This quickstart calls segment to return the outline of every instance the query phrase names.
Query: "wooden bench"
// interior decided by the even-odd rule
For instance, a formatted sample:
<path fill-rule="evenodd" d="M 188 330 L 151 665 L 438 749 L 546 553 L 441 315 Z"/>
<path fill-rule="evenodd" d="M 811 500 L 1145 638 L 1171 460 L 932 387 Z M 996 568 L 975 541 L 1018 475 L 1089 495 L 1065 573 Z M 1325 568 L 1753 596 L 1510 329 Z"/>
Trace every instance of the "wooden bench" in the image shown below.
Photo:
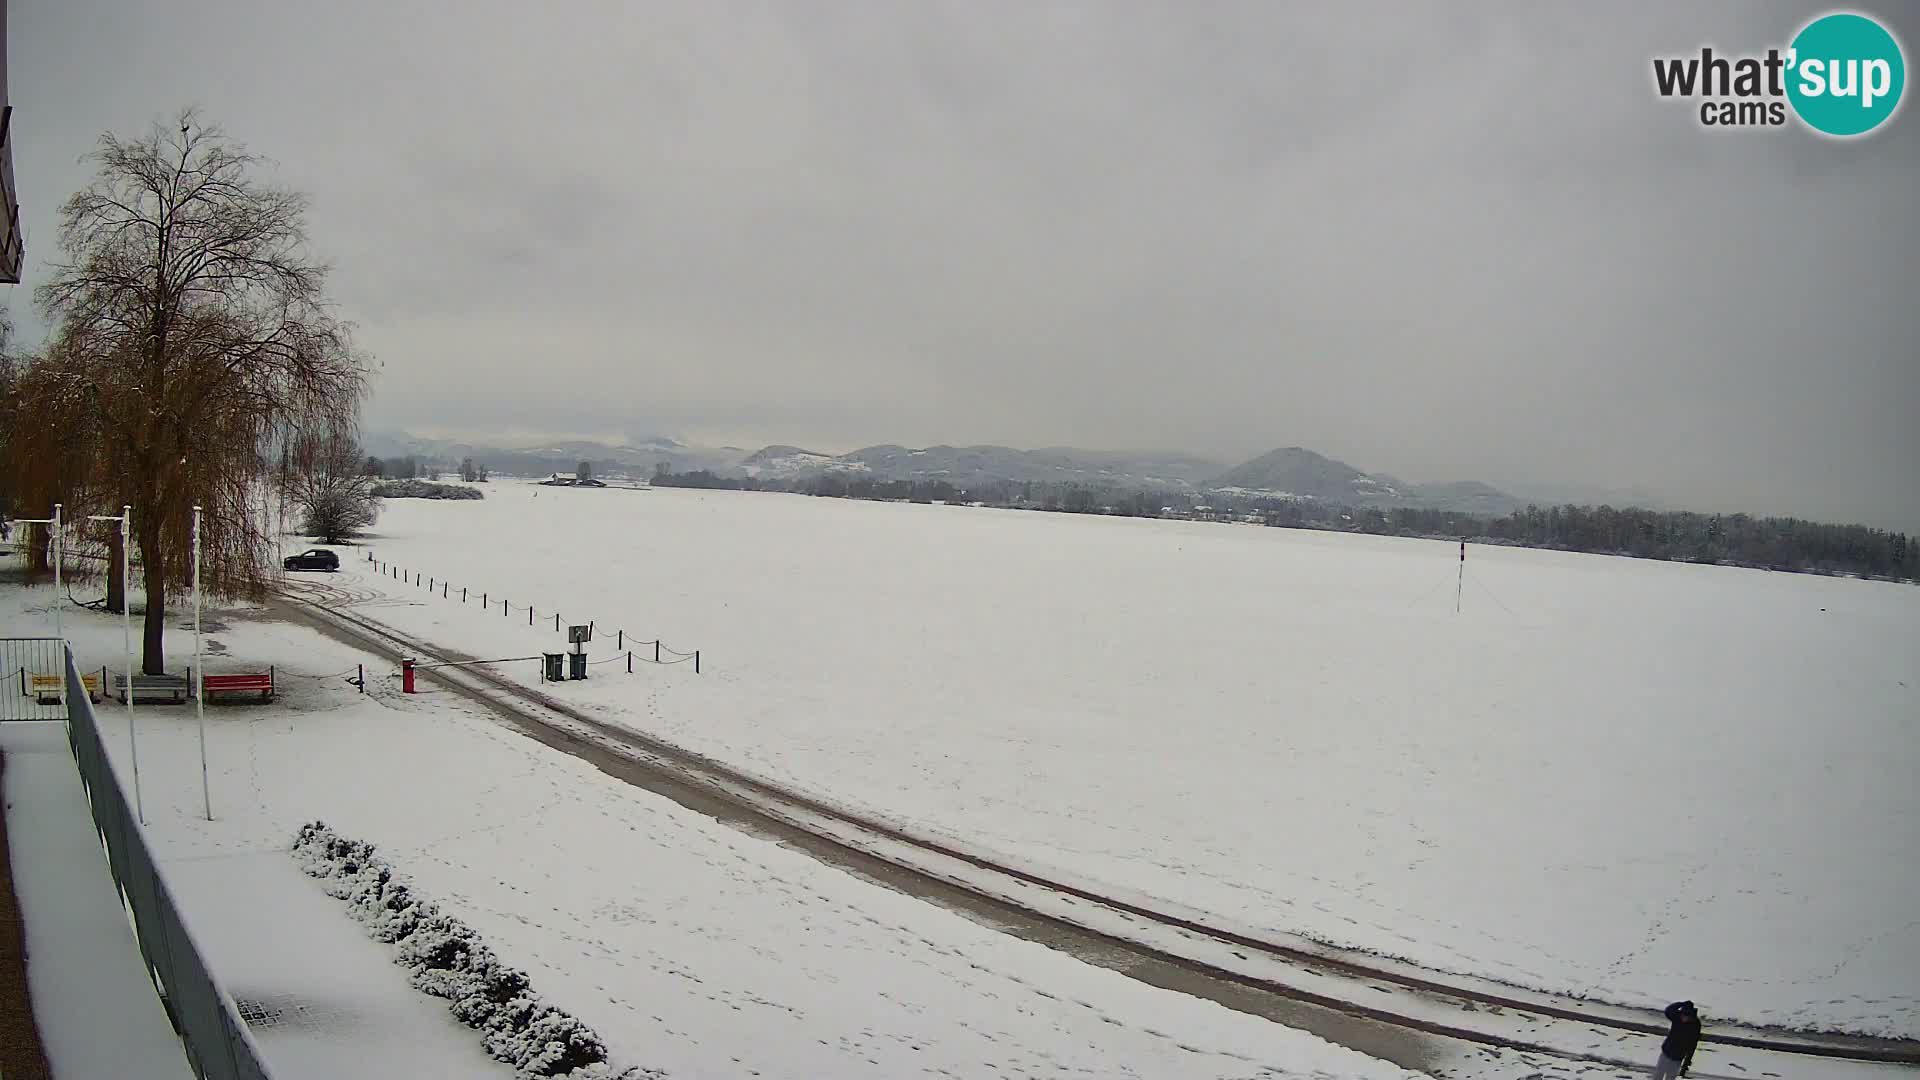
<path fill-rule="evenodd" d="M 183 704 L 190 695 L 190 687 L 187 679 L 180 676 L 135 674 L 131 681 L 134 703 L 146 702 L 150 703 Z M 125 676 L 119 676 L 115 682 L 118 698 L 123 702 L 127 700 L 128 680 Z"/>
<path fill-rule="evenodd" d="M 64 675 L 31 675 L 31 691 L 37 703 L 44 705 L 57 704 L 61 701 L 65 683 Z M 94 673 L 86 673 L 81 678 L 90 701 L 100 702 L 100 677 Z"/>
<path fill-rule="evenodd" d="M 271 668 L 265 673 L 207 674 L 202 676 L 202 685 L 206 694 L 210 695 L 228 693 L 259 693 L 262 701 L 271 701 L 275 693 L 274 674 Z"/>

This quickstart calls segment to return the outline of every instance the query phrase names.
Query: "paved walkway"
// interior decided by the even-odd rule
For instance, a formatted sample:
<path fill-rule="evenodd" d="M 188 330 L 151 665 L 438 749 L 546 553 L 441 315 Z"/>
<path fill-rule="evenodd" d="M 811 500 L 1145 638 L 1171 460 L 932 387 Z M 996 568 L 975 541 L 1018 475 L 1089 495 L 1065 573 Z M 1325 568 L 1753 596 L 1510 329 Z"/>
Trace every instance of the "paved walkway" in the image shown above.
<path fill-rule="evenodd" d="M 191 1080 L 192 1073 L 147 972 L 92 821 L 79 776 L 60 722 L 0 723 L 0 751 L 6 763 L 0 782 L 4 797 L 11 879 L 24 927 L 29 992 L 40 1034 L 55 1080 L 113 1077 L 129 1080 Z"/>

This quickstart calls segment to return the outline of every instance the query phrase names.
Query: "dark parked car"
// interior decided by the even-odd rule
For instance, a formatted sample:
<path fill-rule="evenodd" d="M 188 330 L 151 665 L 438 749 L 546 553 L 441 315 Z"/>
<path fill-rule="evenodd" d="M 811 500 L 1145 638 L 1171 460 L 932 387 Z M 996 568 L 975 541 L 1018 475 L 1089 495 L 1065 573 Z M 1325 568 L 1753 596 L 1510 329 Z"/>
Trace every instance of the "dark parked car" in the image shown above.
<path fill-rule="evenodd" d="M 337 571 L 340 565 L 338 557 L 334 552 L 322 549 L 312 549 L 284 559 L 284 567 L 288 570 L 314 570 Z"/>

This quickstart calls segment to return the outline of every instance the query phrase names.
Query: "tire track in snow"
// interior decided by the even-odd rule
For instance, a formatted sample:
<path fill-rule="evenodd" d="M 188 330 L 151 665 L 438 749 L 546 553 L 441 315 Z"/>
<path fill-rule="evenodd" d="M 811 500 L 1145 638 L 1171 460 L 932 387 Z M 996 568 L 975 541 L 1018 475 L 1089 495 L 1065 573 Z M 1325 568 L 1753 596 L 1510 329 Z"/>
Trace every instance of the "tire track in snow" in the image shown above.
<path fill-rule="evenodd" d="M 612 722 L 484 669 L 452 668 L 422 674 L 556 734 L 566 750 L 582 744 L 663 770 L 758 817 L 797 829 L 863 862 L 873 859 L 932 883 L 941 894 L 956 891 L 1072 932 L 1104 939 L 1107 949 L 1119 948 L 1203 976 L 1390 1028 L 1568 1061 L 1640 1070 L 1643 1062 L 1594 1051 L 1594 1035 L 1617 1041 L 1633 1035 L 1665 1035 L 1666 1027 L 1656 1013 L 1509 988 L 1484 980 L 1448 983 L 1447 976 L 1359 953 L 1275 942 L 1060 880 L 836 807 L 637 730 Z M 1702 1044 L 1848 1061 L 1920 1064 L 1920 1042 L 1728 1027 L 1707 1033 Z M 1330 994 L 1262 976 L 1113 930 L 1015 897 L 1034 897 L 1033 889 L 1077 912 L 1076 902 L 1096 906 L 1128 923 L 1194 940 L 1206 946 L 1233 946 L 1233 955 L 1247 961 L 1246 949 L 1287 969 L 1322 978 Z M 287 592 L 286 599 L 322 626 L 383 649 L 454 660 L 472 659 L 365 618 Z M 1385 1052 L 1329 1032 L 1311 1010 L 1281 1021 L 1414 1069 L 1410 1047 Z M 1589 1030 L 1579 1048 L 1524 1037 L 1509 1020 L 1488 1022 L 1481 1017 L 1506 1018 L 1509 1010 L 1535 1025 L 1527 1031 L 1553 1039 L 1552 1020 Z M 943 872 L 887 852 L 884 847 L 922 852 L 935 863 L 959 864 L 966 873 Z M 1459 1021 L 1434 1019 L 1436 1002 L 1462 1013 Z M 902 889 L 898 876 L 858 871 L 882 884 Z M 1002 880 L 1000 887 L 985 887 L 969 877 L 973 870 Z M 848 831 L 880 840 L 874 847 L 841 835 Z M 340 591 L 322 586 L 311 591 L 336 602 Z M 1354 992 L 1361 987 L 1383 995 L 1375 1000 Z M 564 725 L 541 715 L 535 708 L 564 719 Z"/>

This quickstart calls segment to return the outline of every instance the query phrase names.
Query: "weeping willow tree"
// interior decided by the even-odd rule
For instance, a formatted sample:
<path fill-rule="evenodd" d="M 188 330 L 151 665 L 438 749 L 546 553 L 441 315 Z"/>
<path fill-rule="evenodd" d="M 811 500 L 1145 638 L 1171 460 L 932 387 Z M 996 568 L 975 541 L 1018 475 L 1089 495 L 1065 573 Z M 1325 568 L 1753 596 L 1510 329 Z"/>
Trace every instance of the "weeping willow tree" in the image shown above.
<path fill-rule="evenodd" d="M 40 379 L 45 392 L 35 401 L 49 440 L 76 440 L 85 476 L 31 481 L 84 496 L 75 500 L 108 514 L 129 505 L 146 602 L 141 667 L 150 674 L 164 671 L 163 634 L 168 593 L 191 582 L 192 507 L 202 506 L 202 584 L 217 595 L 259 598 L 274 580 L 276 533 L 267 501 L 282 447 L 301 430 L 353 430 L 366 389 L 367 367 L 324 291 L 328 269 L 308 252 L 304 196 L 261 180 L 264 161 L 189 111 L 135 139 L 104 135 L 92 156 L 96 178 L 60 207 L 58 260 L 36 298 L 58 330 L 43 359 L 22 375 Z M 37 458 L 23 469 L 29 474 L 56 471 Z"/>
<path fill-rule="evenodd" d="M 58 502 L 69 524 L 67 544 L 85 548 L 88 540 L 98 542 L 94 555 L 111 555 L 118 566 L 118 534 L 86 521 L 88 513 L 106 512 L 97 454 L 99 449 L 92 420 L 78 407 L 89 377 L 73 355 L 52 346 L 42 352 L 15 359 L 0 406 L 0 463 L 4 463 L 4 482 L 16 516 L 47 517 Z M 44 526 L 26 526 L 31 530 L 28 569 L 34 575 L 50 572 L 50 550 Z M 117 570 L 109 586 L 109 609 L 119 611 L 125 596 Z M 103 559 L 66 568 L 72 576 L 87 577 L 83 568 L 106 565 Z"/>

